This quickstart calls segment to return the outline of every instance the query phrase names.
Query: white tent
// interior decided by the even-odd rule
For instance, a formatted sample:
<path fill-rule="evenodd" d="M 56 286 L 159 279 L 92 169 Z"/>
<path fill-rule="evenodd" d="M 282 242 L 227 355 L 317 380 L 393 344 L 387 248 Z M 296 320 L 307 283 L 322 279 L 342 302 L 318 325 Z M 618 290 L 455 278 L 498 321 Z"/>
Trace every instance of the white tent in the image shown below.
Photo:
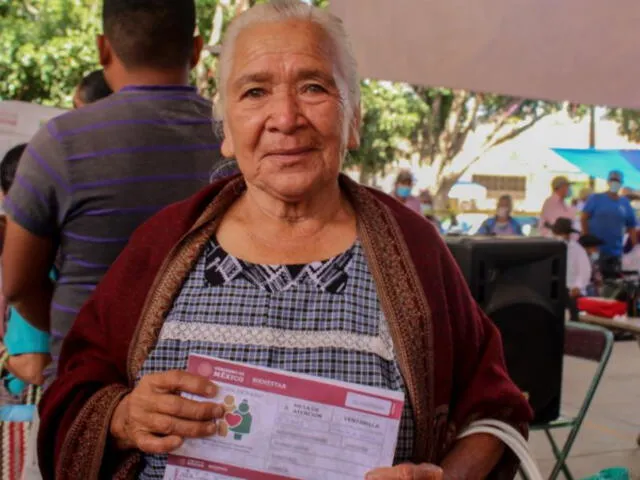
<path fill-rule="evenodd" d="M 15 101 L 0 101 L 0 158 L 15 145 L 28 142 L 38 129 L 50 119 L 56 116 L 63 114 L 66 110 L 38 105 L 30 103 Z"/>
<path fill-rule="evenodd" d="M 330 7 L 343 21 L 352 39 L 362 76 L 372 78 L 511 95 L 520 97 L 556 100 L 569 100 L 580 103 L 640 108 L 640 65 L 636 40 L 640 23 L 640 1 L 633 0 L 331 0 Z"/>

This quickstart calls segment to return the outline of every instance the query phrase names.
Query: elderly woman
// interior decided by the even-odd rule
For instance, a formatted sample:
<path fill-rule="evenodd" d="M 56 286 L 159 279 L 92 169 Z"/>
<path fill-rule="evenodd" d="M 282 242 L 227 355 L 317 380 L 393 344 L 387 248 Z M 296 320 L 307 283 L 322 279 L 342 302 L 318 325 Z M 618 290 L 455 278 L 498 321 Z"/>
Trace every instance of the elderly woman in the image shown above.
<path fill-rule="evenodd" d="M 393 465 L 381 465 L 366 478 L 391 479 L 428 479 L 445 478 L 481 479 L 513 476 L 516 464 L 500 442 L 492 436 L 475 435 L 457 441 L 458 434 L 474 419 L 497 418 L 525 432 L 531 413 L 526 401 L 505 371 L 499 333 L 474 302 L 450 254 L 432 224 L 385 194 L 359 186 L 338 173 L 347 151 L 359 145 L 359 84 L 355 61 L 340 21 L 326 12 L 296 0 L 284 0 L 256 6 L 233 21 L 227 33 L 220 61 L 220 112 L 224 121 L 224 155 L 236 158 L 242 175 L 217 182 L 189 200 L 167 208 L 139 229 L 79 315 L 61 353 L 59 376 L 42 400 L 39 451 L 43 477 L 64 480 L 107 478 L 163 479 L 167 458 L 185 439 L 212 436 L 222 412 L 213 382 L 185 371 L 187 359 L 193 353 L 405 392 L 406 398 Z M 213 402 L 198 403 L 180 396 L 181 392 L 212 398 Z"/>

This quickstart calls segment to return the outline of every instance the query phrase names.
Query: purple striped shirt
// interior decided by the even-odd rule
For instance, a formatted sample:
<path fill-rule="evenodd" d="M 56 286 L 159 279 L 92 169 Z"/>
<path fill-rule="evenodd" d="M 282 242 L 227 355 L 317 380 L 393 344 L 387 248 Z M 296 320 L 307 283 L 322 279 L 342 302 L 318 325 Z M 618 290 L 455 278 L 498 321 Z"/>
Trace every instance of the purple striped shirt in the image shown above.
<path fill-rule="evenodd" d="M 5 202 L 6 210 L 13 220 L 36 236 L 47 236 L 59 241 L 61 279 L 56 285 L 51 311 L 52 328 L 57 334 L 52 337 L 52 353 L 57 356 L 63 336 L 69 331 L 77 313 L 111 264 L 126 245 L 133 231 L 153 214 L 171 203 L 185 199 L 207 184 L 211 174 L 222 162 L 211 118 L 212 104 L 197 94 L 194 88 L 182 86 L 133 86 L 126 88 L 104 100 L 53 119 L 35 135 L 20 163 L 16 180 Z"/>

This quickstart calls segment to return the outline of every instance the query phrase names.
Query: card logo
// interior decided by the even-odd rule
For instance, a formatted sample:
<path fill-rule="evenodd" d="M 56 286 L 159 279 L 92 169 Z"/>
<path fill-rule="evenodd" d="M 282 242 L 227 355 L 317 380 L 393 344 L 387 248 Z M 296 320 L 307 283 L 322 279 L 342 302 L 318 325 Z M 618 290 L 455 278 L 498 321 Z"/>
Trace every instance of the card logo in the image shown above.
<path fill-rule="evenodd" d="M 246 399 L 236 406 L 236 401 L 234 395 L 229 395 L 224 398 L 223 406 L 226 412 L 222 420 L 219 421 L 219 425 L 218 434 L 223 437 L 227 436 L 229 432 L 234 433 L 233 439 L 239 441 L 246 435 L 251 434 L 252 419 L 252 415 L 248 401 Z"/>

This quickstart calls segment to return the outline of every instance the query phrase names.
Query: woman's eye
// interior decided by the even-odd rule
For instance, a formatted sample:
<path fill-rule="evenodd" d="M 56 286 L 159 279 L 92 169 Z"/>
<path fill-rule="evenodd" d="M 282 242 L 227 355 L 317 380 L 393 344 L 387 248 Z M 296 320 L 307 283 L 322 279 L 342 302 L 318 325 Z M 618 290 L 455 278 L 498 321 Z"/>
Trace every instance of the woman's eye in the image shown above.
<path fill-rule="evenodd" d="M 258 98 L 262 97 L 265 93 L 265 90 L 261 88 L 252 88 L 248 90 L 242 95 L 242 98 Z"/>
<path fill-rule="evenodd" d="M 306 93 L 326 93 L 327 91 L 324 87 L 318 84 L 308 84 L 303 87 L 303 91 Z"/>

